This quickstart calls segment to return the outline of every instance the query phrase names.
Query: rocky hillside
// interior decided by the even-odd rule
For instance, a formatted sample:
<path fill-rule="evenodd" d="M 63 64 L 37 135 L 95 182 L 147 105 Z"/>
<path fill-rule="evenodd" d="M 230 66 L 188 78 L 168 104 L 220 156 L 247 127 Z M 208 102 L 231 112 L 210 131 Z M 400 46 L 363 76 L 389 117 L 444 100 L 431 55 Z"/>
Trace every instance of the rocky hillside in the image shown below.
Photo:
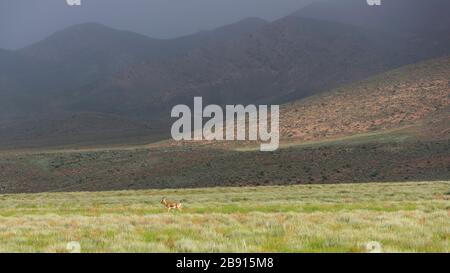
<path fill-rule="evenodd" d="M 448 129 L 450 128 L 450 71 L 450 58 L 446 57 L 400 68 L 368 79 L 361 82 L 348 85 L 326 93 L 285 105 L 282 110 L 281 125 L 281 131 L 284 138 L 305 141 L 327 139 L 383 130 L 398 129 L 413 126 L 430 126 L 430 122 L 446 121 Z"/>

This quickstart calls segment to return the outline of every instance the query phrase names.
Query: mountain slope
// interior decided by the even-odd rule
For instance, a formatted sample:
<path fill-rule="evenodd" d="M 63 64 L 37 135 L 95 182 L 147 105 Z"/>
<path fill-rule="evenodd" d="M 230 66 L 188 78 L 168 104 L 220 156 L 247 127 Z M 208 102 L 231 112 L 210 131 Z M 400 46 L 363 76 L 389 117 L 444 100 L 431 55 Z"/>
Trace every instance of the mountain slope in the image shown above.
<path fill-rule="evenodd" d="M 448 30 L 450 21 L 448 14 L 450 7 L 449 1 L 445 0 L 429 0 L 425 1 L 419 0 L 384 0 L 380 6 L 369 6 L 366 1 L 354 0 L 340 0 L 338 1 L 330 0 L 321 1 L 315 2 L 305 7 L 294 13 L 294 15 L 311 18 L 326 20 L 359 26 L 367 28 L 374 28 L 395 31 L 400 31 L 414 33 L 419 33 L 427 31 L 441 31 Z"/>
<path fill-rule="evenodd" d="M 281 133 L 284 138 L 299 141 L 314 141 L 342 137 L 371 132 L 413 127 L 416 133 L 435 132 L 426 136 L 427 139 L 450 139 L 450 56 L 400 68 L 368 79 L 360 82 L 345 86 L 324 94 L 307 98 L 303 100 L 285 105 L 282 109 L 281 122 Z M 441 130 L 429 130 L 440 126 Z"/>
<path fill-rule="evenodd" d="M 71 75 L 72 79 L 71 84 L 67 83 L 66 88 L 75 86 L 79 86 L 91 82 L 96 82 L 100 81 L 105 77 L 126 68 L 130 65 L 166 56 L 164 41 L 150 38 L 133 32 L 116 30 L 96 23 L 87 23 L 76 25 L 60 31 L 37 43 L 20 50 L 19 53 L 31 58 L 47 61 L 59 66 L 61 70 L 59 75 Z"/>
<path fill-rule="evenodd" d="M 207 46 L 209 44 L 220 43 L 255 31 L 267 22 L 257 18 L 248 18 L 233 24 L 208 31 L 196 33 L 178 38 L 165 40 L 152 38 L 132 32 L 113 29 L 97 23 L 86 23 L 73 26 L 57 32 L 43 40 L 20 50 L 23 55 L 53 61 L 71 67 L 89 71 L 107 73 L 116 72 L 132 64 L 154 61 L 168 58 L 177 54 L 183 54 L 195 48 Z"/>
<path fill-rule="evenodd" d="M 104 110 L 100 105 L 103 99 L 108 105 L 108 97 L 120 105 L 124 100 L 122 93 L 133 100 L 133 94 L 127 94 L 120 85 L 112 86 L 100 97 L 91 94 L 109 78 L 115 79 L 117 73 L 122 73 L 139 64 L 151 64 L 164 69 L 165 63 L 186 54 L 194 48 L 206 47 L 219 44 L 226 41 L 232 40 L 258 29 L 267 22 L 256 18 L 249 18 L 239 22 L 209 31 L 193 34 L 175 39 L 165 40 L 152 39 L 132 32 L 116 30 L 96 23 L 89 23 L 78 25 L 62 30 L 39 42 L 16 52 L 7 52 L 15 56 L 16 61 L 6 57 L 6 53 L 0 55 L 0 64 L 9 71 L 2 72 L 3 89 L 13 90 L 17 97 L 32 97 L 32 93 L 36 93 L 56 107 L 51 111 L 84 111 L 77 105 L 84 104 L 91 111 L 104 111 L 111 113 L 114 106 Z M 34 99 L 29 99 L 29 103 L 33 104 Z M 14 98 L 14 104 L 20 103 Z M 18 109 L 25 108 L 18 105 Z M 151 92 L 148 88 L 145 92 Z"/>
<path fill-rule="evenodd" d="M 365 143 L 402 140 L 407 139 L 429 142 L 436 141 L 448 141 L 450 137 L 450 59 L 448 56 L 405 66 L 378 75 L 319 94 L 281 105 L 280 110 L 280 130 L 281 146 L 286 147 L 300 145 L 331 145 L 336 142 L 351 143 Z M 259 144 L 247 141 L 237 142 L 211 142 L 207 141 L 195 142 L 190 141 L 179 143 L 170 141 L 162 144 L 170 146 L 195 145 L 230 149 L 259 150 Z"/>
<path fill-rule="evenodd" d="M 67 82 L 55 88 L 43 87 L 29 80 L 43 99 L 48 99 L 57 110 L 67 112 L 99 112 L 148 120 L 164 113 L 174 105 L 180 103 L 191 103 L 193 95 L 203 95 L 207 101 L 220 104 L 231 103 L 248 103 L 284 101 L 302 97 L 380 72 L 408 61 L 403 55 L 390 50 L 389 46 L 377 41 L 378 34 L 367 32 L 357 28 L 315 20 L 292 17 L 288 17 L 269 24 L 259 19 L 249 19 L 208 32 L 166 41 L 155 40 L 127 32 L 116 31 L 97 24 L 86 24 L 73 27 L 60 32 L 37 44 L 24 49 L 20 53 L 28 57 L 39 58 L 60 66 L 60 70 L 51 79 Z"/>
<path fill-rule="evenodd" d="M 53 128 L 53 119 L 46 122 L 45 118 L 51 116 L 67 116 L 87 113 L 95 113 L 103 117 L 115 117 L 135 123 L 148 125 L 169 132 L 170 108 L 179 103 L 191 104 L 193 95 L 202 95 L 205 103 L 226 104 L 256 104 L 281 103 L 301 98 L 334 88 L 421 59 L 412 51 L 403 52 L 397 45 L 403 39 L 358 27 L 326 21 L 291 16 L 269 23 L 256 19 L 248 19 L 226 27 L 173 40 L 155 40 L 133 33 L 115 30 L 96 24 L 80 25 L 61 31 L 41 42 L 17 52 L 2 52 L 6 56 L 12 54 L 17 61 L 0 76 L 3 97 L 0 103 L 1 110 L 15 117 L 15 122 L 5 121 L 18 127 L 10 130 L 16 132 L 25 131 L 31 142 L 36 140 L 31 132 L 19 127 L 32 119 L 43 123 L 41 128 Z M 77 129 L 74 134 L 72 139 L 76 139 Z M 89 135 L 99 135 L 97 131 Z"/>
<path fill-rule="evenodd" d="M 90 55 L 99 54 L 101 58 L 112 59 L 128 55 L 136 57 L 142 57 L 156 55 L 162 46 L 161 40 L 154 39 L 132 32 L 113 29 L 97 23 L 85 23 L 83 24 L 75 25 L 62 30 L 55 33 L 41 41 L 21 49 L 20 52 L 26 55 L 48 60 L 65 63 L 74 61 L 77 58 L 87 59 Z M 91 60 L 93 62 L 98 60 Z"/>
<path fill-rule="evenodd" d="M 205 48 L 220 44 L 225 43 L 238 38 L 241 36 L 253 33 L 268 23 L 267 21 L 259 18 L 250 17 L 231 24 L 227 25 L 211 30 L 203 31 L 173 39 L 167 40 L 167 47 L 172 51 L 180 54 L 184 54 L 196 48 Z"/>
<path fill-rule="evenodd" d="M 60 67 L 46 61 L 24 56 L 22 54 L 12 51 L 1 50 L 0 53 L 0 120 L 18 115 L 26 115 L 38 112 L 42 105 L 46 103 L 45 111 L 49 110 L 52 103 L 48 94 L 48 90 L 54 90 L 66 85 L 72 83 L 70 76 L 61 72 Z"/>
<path fill-rule="evenodd" d="M 109 190 L 156 188 L 181 188 L 218 186 L 273 185 L 295 184 L 406 181 L 433 181 L 450 179 L 450 87 L 449 83 L 450 58 L 446 57 L 400 68 L 353 84 L 282 106 L 280 123 L 283 137 L 281 149 L 268 153 L 259 151 L 259 145 L 254 149 L 243 143 L 245 149 L 234 149 L 236 144 L 220 143 L 215 144 L 167 142 L 121 148 L 66 150 L 44 150 L 36 152 L 0 152 L 0 186 L 3 192 L 13 193 L 19 192 Z M 108 130 L 108 125 L 103 119 L 89 126 L 99 126 L 104 130 Z M 68 132 L 75 131 L 68 123 Z M 133 125 L 128 125 L 131 131 Z"/>
<path fill-rule="evenodd" d="M 136 66 L 120 74 L 93 92 L 100 97 L 104 94 L 110 94 L 110 90 L 121 90 L 137 97 L 128 99 L 135 108 L 161 111 L 165 111 L 172 106 L 179 103 L 191 103 L 193 95 L 202 95 L 207 102 L 221 104 L 270 102 L 283 101 L 299 98 L 384 71 L 409 61 L 407 57 L 398 52 L 390 50 L 389 46 L 378 41 L 379 34 L 367 32 L 355 27 L 296 17 L 288 17 L 264 26 L 256 32 L 220 45 L 193 50 L 186 55 L 163 63 L 149 63 Z"/>
<path fill-rule="evenodd" d="M 383 0 L 381 6 L 369 6 L 364 0 L 341 0 L 337 1 L 329 0 L 324 1 L 315 2 L 300 10 L 294 13 L 295 16 L 325 20 L 352 25 L 369 29 L 375 29 L 386 32 L 389 32 L 408 41 L 398 45 L 404 51 L 409 51 L 413 54 L 422 58 L 438 57 L 450 53 L 450 18 L 447 13 L 450 9 L 450 2 L 446 0 Z"/>

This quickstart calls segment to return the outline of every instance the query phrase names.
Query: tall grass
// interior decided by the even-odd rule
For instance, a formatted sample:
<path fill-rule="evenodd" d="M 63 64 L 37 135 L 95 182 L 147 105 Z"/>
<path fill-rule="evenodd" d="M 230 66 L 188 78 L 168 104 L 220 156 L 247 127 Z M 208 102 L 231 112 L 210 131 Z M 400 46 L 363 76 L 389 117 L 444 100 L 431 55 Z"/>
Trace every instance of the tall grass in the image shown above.
<path fill-rule="evenodd" d="M 449 252 L 450 228 L 450 195 L 450 182 L 425 182 L 417 183 L 353 184 L 284 186 L 245 188 L 221 188 L 100 192 L 22 194 L 0 196 L 0 252 L 66 252 L 66 244 L 71 241 L 80 242 L 82 252 L 316 252 L 365 252 L 367 242 L 378 241 L 385 252 Z M 162 196 L 181 201 L 185 207 L 183 212 L 167 212 L 159 202 Z"/>

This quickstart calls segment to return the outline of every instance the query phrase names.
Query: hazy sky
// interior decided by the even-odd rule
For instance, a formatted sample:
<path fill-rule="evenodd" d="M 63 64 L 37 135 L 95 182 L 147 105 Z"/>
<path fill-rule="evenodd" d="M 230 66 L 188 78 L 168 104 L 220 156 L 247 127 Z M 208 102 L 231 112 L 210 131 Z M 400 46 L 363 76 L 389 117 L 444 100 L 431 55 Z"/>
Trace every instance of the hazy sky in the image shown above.
<path fill-rule="evenodd" d="M 86 22 L 98 22 L 116 28 L 130 30 L 157 38 L 171 38 L 221 26 L 248 17 L 259 17 L 269 20 L 273 20 L 295 11 L 308 3 L 316 0 L 81 0 L 82 5 L 78 7 L 66 5 L 66 0 L 0 0 L 0 48 L 7 49 L 13 49 L 22 47 L 37 41 L 56 31 L 75 24 Z"/>

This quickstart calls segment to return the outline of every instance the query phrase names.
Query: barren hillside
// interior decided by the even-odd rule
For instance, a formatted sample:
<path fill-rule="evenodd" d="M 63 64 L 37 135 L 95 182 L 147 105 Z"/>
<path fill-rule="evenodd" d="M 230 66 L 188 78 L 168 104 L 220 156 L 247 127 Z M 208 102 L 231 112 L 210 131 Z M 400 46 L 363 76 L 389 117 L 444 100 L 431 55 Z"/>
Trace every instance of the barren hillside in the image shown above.
<path fill-rule="evenodd" d="M 315 96 L 285 105 L 283 109 L 280 124 L 283 138 L 305 141 L 326 139 L 382 130 L 388 130 L 411 126 L 429 126 L 430 122 L 447 121 L 447 130 L 450 126 L 450 57 L 440 58 L 415 65 L 408 66 L 373 77 L 361 82 L 345 86 L 324 94 Z"/>

